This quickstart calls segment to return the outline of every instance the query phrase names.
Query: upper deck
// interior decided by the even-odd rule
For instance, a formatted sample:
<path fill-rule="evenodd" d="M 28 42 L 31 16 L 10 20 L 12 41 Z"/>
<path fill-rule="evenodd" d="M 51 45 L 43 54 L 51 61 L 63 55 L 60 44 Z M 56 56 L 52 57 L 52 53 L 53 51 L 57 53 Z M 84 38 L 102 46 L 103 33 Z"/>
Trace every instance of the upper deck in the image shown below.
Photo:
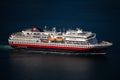
<path fill-rule="evenodd" d="M 95 39 L 96 38 L 96 34 L 95 33 L 83 31 L 82 29 L 76 28 L 76 30 L 68 30 L 65 32 L 57 32 L 55 28 L 54 28 L 50 31 L 44 30 L 34 27 L 32 28 L 30 28 L 23 30 L 20 32 L 13 33 L 11 36 L 13 38 L 25 38 L 36 39 L 34 38 L 41 39 L 55 40 L 64 41 L 62 40 L 69 41 L 87 41 L 91 39 Z"/>

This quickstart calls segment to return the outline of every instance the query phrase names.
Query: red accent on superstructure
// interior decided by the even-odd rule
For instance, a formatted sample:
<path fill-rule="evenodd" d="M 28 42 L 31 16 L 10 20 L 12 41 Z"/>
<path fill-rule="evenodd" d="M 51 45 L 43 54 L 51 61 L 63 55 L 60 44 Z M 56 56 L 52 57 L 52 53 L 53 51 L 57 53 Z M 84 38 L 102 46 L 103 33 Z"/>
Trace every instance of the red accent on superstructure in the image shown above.
<path fill-rule="evenodd" d="M 33 27 L 33 31 L 36 31 L 38 29 L 34 28 Z"/>
<path fill-rule="evenodd" d="M 26 47 L 30 48 L 28 47 L 33 48 L 47 49 L 58 49 L 71 50 L 77 50 L 84 51 L 91 50 L 91 48 L 84 48 L 72 47 L 68 46 L 70 47 L 64 46 L 57 46 L 53 45 L 55 46 L 49 45 L 51 46 L 47 45 L 39 45 L 35 44 L 37 45 L 33 44 L 9 44 L 13 47 Z"/>

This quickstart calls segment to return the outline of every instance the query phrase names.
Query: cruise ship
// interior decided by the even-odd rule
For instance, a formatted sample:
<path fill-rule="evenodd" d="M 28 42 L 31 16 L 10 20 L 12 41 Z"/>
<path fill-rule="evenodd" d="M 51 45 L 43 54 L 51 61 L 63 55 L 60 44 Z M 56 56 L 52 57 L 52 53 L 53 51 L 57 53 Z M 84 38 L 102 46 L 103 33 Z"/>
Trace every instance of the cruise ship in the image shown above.
<path fill-rule="evenodd" d="M 79 53 L 92 53 L 92 52 L 97 54 L 100 53 L 105 53 L 107 48 L 112 45 L 112 43 L 105 41 L 103 41 L 99 42 L 96 38 L 96 34 L 91 32 L 85 31 L 81 30 L 83 29 L 77 28 L 73 30 L 70 29 L 63 32 L 57 32 L 55 27 L 54 27 L 50 30 L 46 30 L 46 27 L 44 30 L 40 28 L 36 27 L 34 27 L 32 28 L 26 29 L 19 32 L 16 32 L 10 35 L 8 41 L 10 46 L 14 48 L 30 49 L 41 50 L 45 50 L 50 51 L 48 50 L 52 51 L 51 50 L 55 51 L 59 50 L 57 51 L 71 51 Z"/>

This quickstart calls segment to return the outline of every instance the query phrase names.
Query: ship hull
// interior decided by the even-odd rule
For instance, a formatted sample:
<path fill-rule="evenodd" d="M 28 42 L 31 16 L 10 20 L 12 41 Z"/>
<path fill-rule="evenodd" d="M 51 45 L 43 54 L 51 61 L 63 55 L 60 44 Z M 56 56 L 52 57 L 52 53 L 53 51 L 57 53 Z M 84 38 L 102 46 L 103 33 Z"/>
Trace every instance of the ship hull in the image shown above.
<path fill-rule="evenodd" d="M 76 47 L 72 47 L 68 46 L 70 47 L 62 46 L 53 46 L 43 45 L 45 46 L 41 45 L 37 45 L 25 44 L 10 44 L 12 48 L 13 47 L 19 49 L 28 49 L 35 50 L 48 51 L 54 51 L 63 52 L 67 52 L 80 53 L 97 53 L 95 54 L 100 53 L 105 53 L 107 48 L 108 47 L 101 47 L 97 48 L 99 47 L 95 48 L 90 48 Z"/>

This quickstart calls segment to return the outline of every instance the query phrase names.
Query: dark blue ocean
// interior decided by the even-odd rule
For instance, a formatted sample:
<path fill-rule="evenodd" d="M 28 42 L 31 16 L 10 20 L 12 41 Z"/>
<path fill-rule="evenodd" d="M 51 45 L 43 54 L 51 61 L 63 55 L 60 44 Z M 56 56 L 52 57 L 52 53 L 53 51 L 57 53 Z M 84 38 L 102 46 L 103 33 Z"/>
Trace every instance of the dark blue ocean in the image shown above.
<path fill-rule="evenodd" d="M 119 37 L 120 31 L 120 1 L 118 0 L 1 0 L 0 3 L 0 80 L 120 80 L 120 46 L 120 35 Z M 78 27 L 81 28 L 86 31 L 91 31 L 97 34 L 97 39 L 100 40 L 105 40 L 113 43 L 113 44 L 106 53 L 108 54 L 104 55 L 60 55 L 59 56 L 60 52 L 37 51 L 15 50 L 11 48 L 8 44 L 7 40 L 10 34 L 23 30 L 21 29 L 29 28 L 33 28 L 31 27 L 36 26 L 43 29 L 45 25 L 46 27 L 47 25 L 47 29 L 51 29 L 52 27 L 56 27 L 58 32 L 59 31 L 63 31 L 63 29 L 67 30 L 68 29 L 74 29 Z"/>

